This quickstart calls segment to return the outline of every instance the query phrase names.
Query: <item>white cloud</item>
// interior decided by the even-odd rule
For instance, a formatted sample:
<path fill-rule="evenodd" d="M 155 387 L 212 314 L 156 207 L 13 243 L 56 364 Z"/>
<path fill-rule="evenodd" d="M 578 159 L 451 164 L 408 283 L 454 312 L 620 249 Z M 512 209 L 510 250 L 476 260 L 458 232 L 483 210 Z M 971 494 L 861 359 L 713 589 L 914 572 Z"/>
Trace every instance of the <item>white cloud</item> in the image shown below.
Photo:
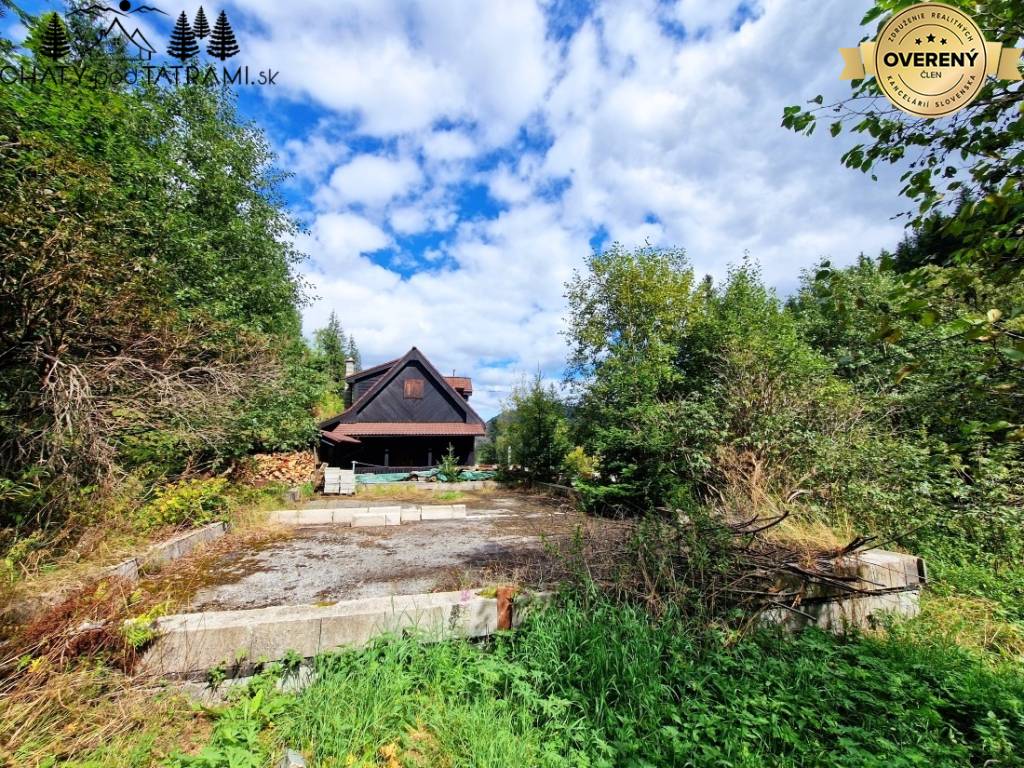
<path fill-rule="evenodd" d="M 422 173 L 416 162 L 410 159 L 396 159 L 364 154 L 356 157 L 347 164 L 337 167 L 332 173 L 328 184 L 318 189 L 314 195 L 314 201 L 321 209 L 339 208 L 347 204 L 360 203 L 375 207 L 383 206 L 395 198 L 409 195 L 422 182 Z"/>
<path fill-rule="evenodd" d="M 280 166 L 294 175 L 297 179 L 316 182 L 322 180 L 330 168 L 346 158 L 351 151 L 342 139 L 329 136 L 322 133 L 316 133 L 304 138 L 292 138 L 285 141 L 278 151 Z"/>
<path fill-rule="evenodd" d="M 862 8 L 853 3 L 813 4 L 808 0 L 762 0 L 758 4 L 691 0 L 599 0 L 568 39 L 553 39 L 548 31 L 549 2 L 482 3 L 457 0 L 440 13 L 432 3 L 395 0 L 315 0 L 296 6 L 264 0 L 246 0 L 243 18 L 258 25 L 247 38 L 247 53 L 282 70 L 283 83 L 266 97 L 312 104 L 323 117 L 306 134 L 281 142 L 292 171 L 317 185 L 310 198 L 317 212 L 302 247 L 313 255 L 309 276 L 323 298 L 305 315 L 308 329 L 317 326 L 334 307 L 362 345 L 367 362 L 381 361 L 419 345 L 439 366 L 477 377 L 476 405 L 489 416 L 520 371 L 558 374 L 565 352 L 562 336 L 563 283 L 589 252 L 590 238 L 600 231 L 631 246 L 647 243 L 685 247 L 699 270 L 719 277 L 747 251 L 761 262 L 766 279 L 786 292 L 794 287 L 799 271 L 824 255 L 841 264 L 894 244 L 902 231 L 889 217 L 900 208 L 891 174 L 883 170 L 879 184 L 840 166 L 841 144 L 820 134 L 808 139 L 780 128 L 782 109 L 820 92 L 837 98 L 847 93 L 836 48 L 858 38 Z M 440 233 L 421 253 L 408 250 L 404 236 Z M 498 209 L 478 198 L 483 187 Z"/>
<path fill-rule="evenodd" d="M 451 130 L 445 130 L 432 133 L 423 141 L 423 151 L 428 158 L 440 161 L 463 160 L 474 156 L 477 152 L 477 147 L 471 138 L 463 132 Z"/>
<path fill-rule="evenodd" d="M 383 230 L 366 219 L 353 213 L 329 213 L 318 216 L 308 236 L 304 236 L 299 243 L 301 249 L 308 253 L 315 264 L 322 270 L 332 270 L 343 271 L 358 261 L 362 254 L 373 253 L 391 245 L 392 240 Z"/>
<path fill-rule="evenodd" d="M 418 234 L 429 231 L 444 231 L 450 229 L 457 220 L 457 212 L 454 208 L 442 204 L 434 206 L 428 205 L 410 205 L 392 209 L 389 213 L 389 223 L 395 232 L 406 235 Z"/>
<path fill-rule="evenodd" d="M 255 60 L 270 62 L 281 71 L 279 91 L 292 97 L 310 99 L 322 107 L 357 117 L 360 132 L 375 135 L 393 135 L 429 130 L 438 119 L 477 122 L 484 137 L 494 145 L 510 139 L 522 123 L 539 106 L 553 70 L 555 46 L 545 39 L 546 20 L 536 0 L 483 5 L 469 0 L 446 3 L 443 9 L 433 3 L 408 3 L 397 0 L 313 0 L 299 4 L 278 3 L 273 0 L 247 0 L 238 7 L 259 24 L 248 38 L 247 49 Z"/>

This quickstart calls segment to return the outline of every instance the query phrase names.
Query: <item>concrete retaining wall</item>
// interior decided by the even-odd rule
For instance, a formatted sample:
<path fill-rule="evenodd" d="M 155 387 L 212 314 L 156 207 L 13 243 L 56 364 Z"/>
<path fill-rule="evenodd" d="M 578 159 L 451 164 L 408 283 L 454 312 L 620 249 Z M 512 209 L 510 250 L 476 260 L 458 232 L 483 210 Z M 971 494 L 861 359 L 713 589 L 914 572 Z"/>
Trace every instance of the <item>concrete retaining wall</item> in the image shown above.
<path fill-rule="evenodd" d="M 466 504 L 453 505 L 409 505 L 325 508 L 319 509 L 281 510 L 274 511 L 269 514 L 269 521 L 285 525 L 305 526 L 310 525 L 331 525 L 355 527 L 390 526 L 413 522 L 439 520 L 465 519 L 467 515 Z"/>
<path fill-rule="evenodd" d="M 121 577 L 131 581 L 136 581 L 142 572 L 156 568 L 186 556 L 197 548 L 225 535 L 227 531 L 227 525 L 223 522 L 215 522 L 198 529 L 185 532 L 166 541 L 152 546 L 141 556 L 129 559 L 107 569 L 104 575 Z"/>
<path fill-rule="evenodd" d="M 333 649 L 361 646 L 379 635 L 415 631 L 426 640 L 490 635 L 501 627 L 518 627 L 533 600 L 547 601 L 549 594 L 513 597 L 504 589 L 495 597 L 484 597 L 477 591 L 464 591 L 361 599 L 314 606 L 280 606 L 260 609 L 182 614 L 158 618 L 153 626 L 158 637 L 140 661 L 139 672 L 153 675 L 197 680 L 217 666 L 243 671 L 254 663 L 279 660 L 291 651 L 308 658 Z M 923 563 L 915 556 L 872 550 L 835 561 L 834 572 L 825 580 L 803 581 L 799 592 L 789 580 L 802 578 L 797 574 L 787 576 L 776 607 L 763 612 L 760 619 L 794 631 L 813 625 L 835 633 L 877 626 L 884 612 L 908 617 L 918 613 L 920 589 L 926 579 Z M 387 525 L 406 510 L 379 506 L 370 509 L 304 510 L 319 513 L 322 521 L 338 512 L 353 525 Z"/>
<path fill-rule="evenodd" d="M 229 668 L 236 663 L 280 660 L 290 651 L 308 658 L 329 650 L 363 645 L 378 635 L 414 631 L 431 641 L 451 637 L 482 637 L 498 629 L 498 599 L 481 596 L 473 591 L 453 592 L 361 599 L 324 606 L 284 606 L 250 610 L 206 612 L 162 617 L 153 626 L 159 636 L 140 661 L 139 671 L 145 674 L 173 677 L 198 677 L 221 664 Z M 521 611 L 513 615 L 514 627 L 522 620 Z"/>

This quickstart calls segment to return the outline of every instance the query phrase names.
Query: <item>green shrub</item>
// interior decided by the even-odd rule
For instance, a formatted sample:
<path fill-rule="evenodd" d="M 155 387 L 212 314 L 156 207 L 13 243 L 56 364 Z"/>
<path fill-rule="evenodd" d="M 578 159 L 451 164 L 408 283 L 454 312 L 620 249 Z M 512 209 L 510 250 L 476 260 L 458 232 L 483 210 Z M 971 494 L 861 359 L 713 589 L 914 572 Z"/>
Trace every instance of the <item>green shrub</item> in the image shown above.
<path fill-rule="evenodd" d="M 229 483 L 223 478 L 185 480 L 158 488 L 152 501 L 141 508 L 137 514 L 137 521 L 145 530 L 163 526 L 198 526 L 218 520 L 226 520 L 231 507 L 231 501 L 227 494 Z"/>
<path fill-rule="evenodd" d="M 596 457 L 591 456 L 580 446 L 576 446 L 566 454 L 563 463 L 563 470 L 571 482 L 584 481 L 593 481 L 598 475 L 598 461 Z"/>

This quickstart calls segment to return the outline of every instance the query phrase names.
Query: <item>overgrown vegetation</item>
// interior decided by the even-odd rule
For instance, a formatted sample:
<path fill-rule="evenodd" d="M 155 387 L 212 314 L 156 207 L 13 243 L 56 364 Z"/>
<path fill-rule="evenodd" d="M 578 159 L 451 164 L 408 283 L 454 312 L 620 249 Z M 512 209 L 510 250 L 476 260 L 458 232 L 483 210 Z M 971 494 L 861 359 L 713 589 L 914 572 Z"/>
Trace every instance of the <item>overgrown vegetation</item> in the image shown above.
<path fill-rule="evenodd" d="M 275 692 L 272 679 L 260 681 L 221 717 L 210 744 L 195 757 L 178 757 L 172 765 L 210 768 L 265 764 L 286 745 L 303 750 L 315 766 L 508 766 L 714 765 L 765 766 L 1018 765 L 1024 730 L 1024 677 L 1011 666 L 991 667 L 953 645 L 855 638 L 842 641 L 814 631 L 792 639 L 764 631 L 741 637 L 720 629 L 708 629 L 671 614 L 654 621 L 646 611 L 575 597 L 532 621 L 526 629 L 483 649 L 461 642 L 422 645 L 413 639 L 381 641 L 363 651 L 328 655 L 318 659 L 315 683 L 294 697 Z"/>
<path fill-rule="evenodd" d="M 0 551 L 19 553 L 51 545 L 65 551 L 91 524 L 149 527 L 214 519 L 219 511 L 170 501 L 197 479 L 150 494 L 151 486 L 216 470 L 251 452 L 311 447 L 317 435 L 314 417 L 341 409 L 338 382 L 344 375 L 344 357 L 360 355 L 353 336 L 345 336 L 335 315 L 310 349 L 300 335 L 299 312 L 307 293 L 295 269 L 301 257 L 290 244 L 298 228 L 277 193 L 283 176 L 260 129 L 238 118 L 231 90 L 191 83 L 169 88 L 148 85 L 83 88 L 48 80 L 43 84 L 13 83 L 0 90 L 0 239 L 7 245 L 0 268 L 0 503 Z M 77 45 L 65 64 L 116 69 L 125 53 L 110 41 L 91 48 Z M 0 49 L 0 64 L 31 68 L 35 57 L 5 43 Z M 98 40 L 99 31 L 83 14 L 69 17 L 74 40 Z M 15 9 L 31 29 L 36 21 Z"/>
<path fill-rule="evenodd" d="M 307 354 L 299 336 L 298 307 L 305 293 L 293 270 L 300 256 L 287 244 L 296 227 L 276 196 L 279 179 L 267 143 L 258 129 L 237 119 L 229 91 L 195 85 L 171 89 L 144 86 L 89 89 L 48 82 L 38 85 L 14 83 L 0 91 L 0 237 L 8 246 L 0 271 L 0 470 L 11 487 L 24 492 L 5 501 L 0 526 L 20 531 L 50 526 L 81 510 L 96 493 L 109 492 L 127 471 L 153 478 L 215 463 L 250 451 L 308 444 L 313 434 Z M 121 52 L 100 46 L 83 55 L 92 65 L 116 65 Z M 32 66 L 32 58 L 4 49 L 3 64 Z M 97 31 L 84 25 L 75 35 L 86 38 Z"/>
<path fill-rule="evenodd" d="M 766 285 L 752 259 L 736 265 L 720 283 L 697 276 L 682 250 L 615 246 L 591 256 L 567 286 L 568 398 L 536 376 L 513 391 L 489 451 L 505 472 L 530 480 L 571 482 L 589 512 L 626 519 L 600 546 L 603 561 L 584 550 L 555 609 L 536 614 L 521 632 L 479 645 L 394 638 L 316 660 L 317 679 L 298 695 L 281 694 L 272 669 L 213 717 L 209 742 L 197 752 L 179 728 L 210 729 L 207 717 L 166 696 L 154 712 L 174 727 L 148 723 L 145 704 L 120 674 L 152 638 L 151 623 L 174 599 L 109 580 L 89 581 L 19 630 L 18 652 L 1 660 L 4 760 L 41 765 L 263 766 L 286 746 L 298 746 L 318 765 L 736 765 L 743 766 L 1020 765 L 1024 739 L 1024 408 L 1024 285 L 1022 281 L 1021 88 L 990 83 L 976 105 L 948 121 L 910 121 L 886 107 L 869 80 L 835 108 L 834 136 L 849 128 L 872 139 L 846 153 L 844 163 L 868 173 L 879 162 L 903 163 L 908 145 L 921 150 L 903 178 L 914 225 L 899 249 L 843 268 L 821 261 L 785 302 Z M 140 533 L 222 519 L 260 500 L 214 472 L 247 453 L 306 447 L 316 435 L 314 418 L 341 410 L 346 360 L 359 350 L 334 313 L 309 348 L 300 336 L 298 311 L 305 297 L 289 242 L 297 227 L 276 195 L 280 178 L 262 133 L 239 120 L 227 91 L 201 87 L 77 89 L 49 82 L 0 88 L 0 238 L 11 245 L 0 272 L 0 425 L 0 578 L 7 587 L 43 564 L 48 546 L 69 545 L 88 524 L 110 519 Z M 921 617 L 841 640 L 812 631 L 792 639 L 755 627 L 747 609 L 764 604 L 764 581 L 783 565 L 806 569 L 868 544 L 910 550 L 927 558 L 932 578 Z M 964 2 L 993 39 L 1016 44 L 1024 15 L 1015 0 Z M 825 107 L 820 99 L 784 111 L 784 126 L 810 134 Z M 455 480 L 460 470 L 451 447 L 439 467 L 442 479 Z M 865 24 L 909 2 L 878 0 Z M 116 61 L 122 52 L 100 46 L 84 56 Z M 0 45 L 5 64 L 32 60 Z"/>

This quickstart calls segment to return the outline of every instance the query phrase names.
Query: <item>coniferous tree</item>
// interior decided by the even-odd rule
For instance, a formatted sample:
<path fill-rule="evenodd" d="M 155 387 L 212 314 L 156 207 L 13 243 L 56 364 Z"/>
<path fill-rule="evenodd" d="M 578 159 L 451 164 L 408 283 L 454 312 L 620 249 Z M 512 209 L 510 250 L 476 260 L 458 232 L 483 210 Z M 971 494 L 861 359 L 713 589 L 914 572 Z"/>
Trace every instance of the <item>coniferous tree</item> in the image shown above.
<path fill-rule="evenodd" d="M 348 344 L 348 356 L 354 360 L 355 364 L 355 371 L 359 372 L 362 368 L 361 359 L 361 355 L 354 336 L 350 334 Z"/>
<path fill-rule="evenodd" d="M 193 26 L 194 34 L 198 39 L 202 39 L 210 35 L 210 28 L 203 8 L 201 5 L 197 12 Z"/>
<path fill-rule="evenodd" d="M 348 354 L 344 331 L 336 313 L 332 311 L 326 327 L 318 329 L 314 332 L 315 345 L 321 357 L 325 371 L 333 381 L 340 383 L 344 381 L 345 373 L 345 361 Z"/>
<path fill-rule="evenodd" d="M 39 40 L 39 52 L 46 57 L 57 60 L 71 53 L 70 42 L 60 17 L 56 12 L 51 12 L 49 21 L 43 30 Z"/>
<path fill-rule="evenodd" d="M 227 18 L 226 12 L 221 11 L 212 31 L 209 44 L 207 50 L 209 54 L 223 61 L 239 53 L 240 49 Z"/>
<path fill-rule="evenodd" d="M 199 49 L 194 32 L 190 26 L 185 13 L 181 11 L 170 37 L 170 43 L 167 50 L 168 55 L 184 61 L 189 58 L 198 55 Z"/>

